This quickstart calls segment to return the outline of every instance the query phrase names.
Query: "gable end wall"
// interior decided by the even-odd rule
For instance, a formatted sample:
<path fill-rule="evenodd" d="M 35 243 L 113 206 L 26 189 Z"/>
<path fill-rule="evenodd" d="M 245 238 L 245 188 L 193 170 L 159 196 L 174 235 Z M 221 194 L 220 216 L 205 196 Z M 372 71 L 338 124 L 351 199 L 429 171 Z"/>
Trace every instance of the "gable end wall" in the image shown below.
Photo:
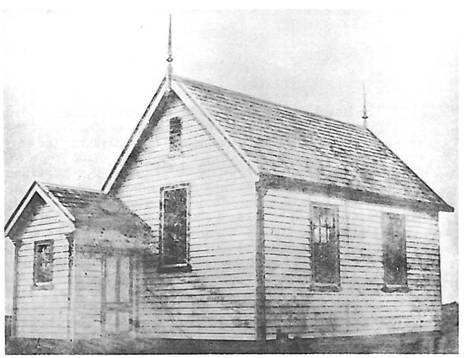
<path fill-rule="evenodd" d="M 149 337 L 212 339 L 255 339 L 255 311 L 256 287 L 255 264 L 256 206 L 255 184 L 246 178 L 209 133 L 177 97 L 171 96 L 166 101 L 164 109 L 152 118 L 152 124 L 159 119 L 158 123 L 143 135 L 144 142 L 139 144 L 137 155 L 132 155 L 116 182 L 114 192 L 126 205 L 150 225 L 154 239 L 153 249 L 158 250 L 160 187 L 185 183 L 190 183 L 190 247 L 189 252 L 192 272 L 160 273 L 157 269 L 158 256 L 151 256 L 145 259 L 143 273 L 138 281 L 141 288 L 138 335 Z M 173 157 L 168 156 L 169 120 L 173 117 L 180 117 L 182 121 L 182 155 Z"/>

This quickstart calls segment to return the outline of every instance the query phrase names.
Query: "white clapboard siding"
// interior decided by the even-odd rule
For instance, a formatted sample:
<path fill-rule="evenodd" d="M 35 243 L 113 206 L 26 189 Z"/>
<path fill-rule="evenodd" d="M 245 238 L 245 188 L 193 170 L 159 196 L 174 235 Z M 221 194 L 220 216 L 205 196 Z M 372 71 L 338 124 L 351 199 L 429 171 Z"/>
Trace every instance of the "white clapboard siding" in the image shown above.
<path fill-rule="evenodd" d="M 177 97 L 171 97 L 167 106 L 156 120 L 160 118 L 159 122 L 150 130 L 137 155 L 130 158 L 126 169 L 118 180 L 115 193 L 131 209 L 151 226 L 154 234 L 154 241 L 158 241 L 160 187 L 184 183 L 190 183 L 190 261 L 193 272 L 181 273 L 159 273 L 149 259 L 143 266 L 144 270 L 140 283 L 139 324 L 138 335 L 149 337 L 223 339 L 255 339 L 254 321 L 255 303 L 255 256 L 256 208 L 254 183 L 248 182 L 213 138 Z M 176 116 L 182 118 L 182 154 L 177 157 L 168 157 L 169 139 L 169 119 Z"/>
<path fill-rule="evenodd" d="M 439 253 L 437 218 L 421 213 L 352 201 L 343 201 L 318 197 L 307 194 L 282 190 L 268 190 L 264 203 L 266 314 L 267 336 L 273 338 L 278 328 L 292 336 L 311 337 L 339 336 L 429 331 L 438 329 L 441 308 Z M 309 207 L 311 202 L 331 203 L 339 206 L 341 291 L 337 292 L 316 292 L 310 290 Z M 408 277 L 409 293 L 385 293 L 381 291 L 384 276 L 381 216 L 384 211 L 394 211 L 406 214 L 406 228 Z"/>
<path fill-rule="evenodd" d="M 36 211 L 17 235 L 17 239 L 23 242 L 18 252 L 17 261 L 16 332 L 17 337 L 32 338 L 53 338 L 66 339 L 68 332 L 68 286 L 69 260 L 68 241 L 65 235 L 71 231 L 62 220 L 55 209 L 46 204 L 40 198 L 35 198 L 38 207 Z M 45 290 L 40 290 L 34 287 L 33 278 L 34 242 L 49 239 L 53 240 L 53 275 L 52 288 Z"/>
<path fill-rule="evenodd" d="M 75 254 L 74 271 L 74 315 L 73 319 L 74 325 L 74 337 L 78 339 L 99 337 L 101 333 L 101 297 L 102 277 L 101 254 L 94 253 L 78 250 Z"/>

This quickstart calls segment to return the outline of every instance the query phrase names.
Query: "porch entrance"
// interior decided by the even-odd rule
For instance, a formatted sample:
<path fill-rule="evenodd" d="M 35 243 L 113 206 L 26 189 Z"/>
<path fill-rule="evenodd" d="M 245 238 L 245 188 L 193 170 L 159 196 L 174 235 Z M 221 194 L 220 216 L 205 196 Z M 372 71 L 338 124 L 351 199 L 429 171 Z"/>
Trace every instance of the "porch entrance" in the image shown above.
<path fill-rule="evenodd" d="M 113 256 L 107 256 L 103 258 L 102 267 L 103 271 L 102 294 L 102 308 L 101 317 L 103 333 L 108 335 L 119 334 L 128 334 L 134 330 L 135 314 L 135 277 L 133 268 L 134 264 L 132 256 L 115 255 Z"/>

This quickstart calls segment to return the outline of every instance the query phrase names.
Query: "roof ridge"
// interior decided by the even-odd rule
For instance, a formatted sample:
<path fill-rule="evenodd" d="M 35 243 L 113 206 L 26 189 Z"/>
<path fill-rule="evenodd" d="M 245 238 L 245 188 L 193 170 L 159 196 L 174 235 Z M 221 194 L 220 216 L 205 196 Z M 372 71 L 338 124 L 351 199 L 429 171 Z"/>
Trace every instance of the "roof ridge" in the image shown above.
<path fill-rule="evenodd" d="M 322 182 L 340 183 L 351 189 L 370 191 L 375 190 L 382 195 L 396 195 L 403 200 L 425 201 L 437 206 L 439 210 L 452 211 L 451 207 L 381 140 L 367 128 L 307 111 L 276 103 L 207 83 L 179 76 L 175 76 L 178 85 L 198 100 L 232 137 L 260 169 L 262 173 L 272 172 L 281 175 L 288 173 L 296 178 L 307 178 L 316 171 Z M 270 126 L 274 132 L 264 135 L 264 126 Z M 301 133 L 310 133 L 304 140 Z M 370 154 L 368 150 L 374 151 L 377 155 Z M 317 133 L 310 131 L 315 126 Z M 347 168 L 355 169 L 354 173 Z"/>
<path fill-rule="evenodd" d="M 232 94 L 250 99 L 270 105 L 277 106 L 294 111 L 302 113 L 316 117 L 315 119 L 320 119 L 332 121 L 337 122 L 362 130 L 366 129 L 361 125 L 360 125 L 342 120 L 311 112 L 307 110 L 296 108 L 285 104 L 274 102 L 270 100 L 266 100 L 261 98 L 238 91 L 215 85 L 205 82 L 182 76 L 177 75 L 173 75 L 172 79 L 181 81 L 182 83 L 185 81 L 213 87 L 220 90 L 228 92 Z"/>
<path fill-rule="evenodd" d="M 54 187 L 66 189 L 77 190 L 83 191 L 92 192 L 100 194 L 104 194 L 101 190 L 84 187 L 80 187 L 67 185 L 58 184 L 54 183 L 39 181 L 36 180 L 37 183 L 41 185 L 43 185 L 49 188 L 50 187 Z"/>

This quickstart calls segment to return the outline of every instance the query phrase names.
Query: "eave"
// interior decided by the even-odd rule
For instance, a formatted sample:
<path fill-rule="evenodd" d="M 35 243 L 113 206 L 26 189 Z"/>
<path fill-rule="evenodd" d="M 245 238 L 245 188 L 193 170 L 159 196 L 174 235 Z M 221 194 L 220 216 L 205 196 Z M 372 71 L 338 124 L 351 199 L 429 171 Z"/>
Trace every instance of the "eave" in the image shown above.
<path fill-rule="evenodd" d="M 453 212 L 454 208 L 442 201 L 437 203 L 417 201 L 408 200 L 393 196 L 385 195 L 378 193 L 361 190 L 329 184 L 324 184 L 270 174 L 260 174 L 260 180 L 262 187 L 270 189 L 283 189 L 307 192 L 310 193 L 319 193 L 331 197 L 355 201 L 360 201 L 373 204 L 402 207 L 410 209 L 415 211 L 433 213 L 441 211 L 448 212 Z"/>
<path fill-rule="evenodd" d="M 74 228 L 75 219 L 68 209 L 63 206 L 48 190 L 45 185 L 41 185 L 38 181 L 34 181 L 16 208 L 11 215 L 6 224 L 4 228 L 5 236 L 9 236 L 16 223 L 18 222 L 29 205 L 32 199 L 36 194 L 40 196 L 44 201 L 52 207 L 56 209 L 58 215 L 68 223 L 71 229 Z"/>
<path fill-rule="evenodd" d="M 161 104 L 165 96 L 171 92 L 180 98 L 180 99 L 193 114 L 199 122 L 212 136 L 226 154 L 243 174 L 250 178 L 255 182 L 258 180 L 258 170 L 255 164 L 251 161 L 240 147 L 234 143 L 220 126 L 202 110 L 202 108 L 186 91 L 183 86 L 177 83 L 175 75 L 169 86 L 165 77 L 159 87 L 142 116 L 111 171 L 104 184 L 101 190 L 106 194 L 110 192 L 128 160 L 131 154 L 138 144 L 141 137 L 152 117 Z"/>

